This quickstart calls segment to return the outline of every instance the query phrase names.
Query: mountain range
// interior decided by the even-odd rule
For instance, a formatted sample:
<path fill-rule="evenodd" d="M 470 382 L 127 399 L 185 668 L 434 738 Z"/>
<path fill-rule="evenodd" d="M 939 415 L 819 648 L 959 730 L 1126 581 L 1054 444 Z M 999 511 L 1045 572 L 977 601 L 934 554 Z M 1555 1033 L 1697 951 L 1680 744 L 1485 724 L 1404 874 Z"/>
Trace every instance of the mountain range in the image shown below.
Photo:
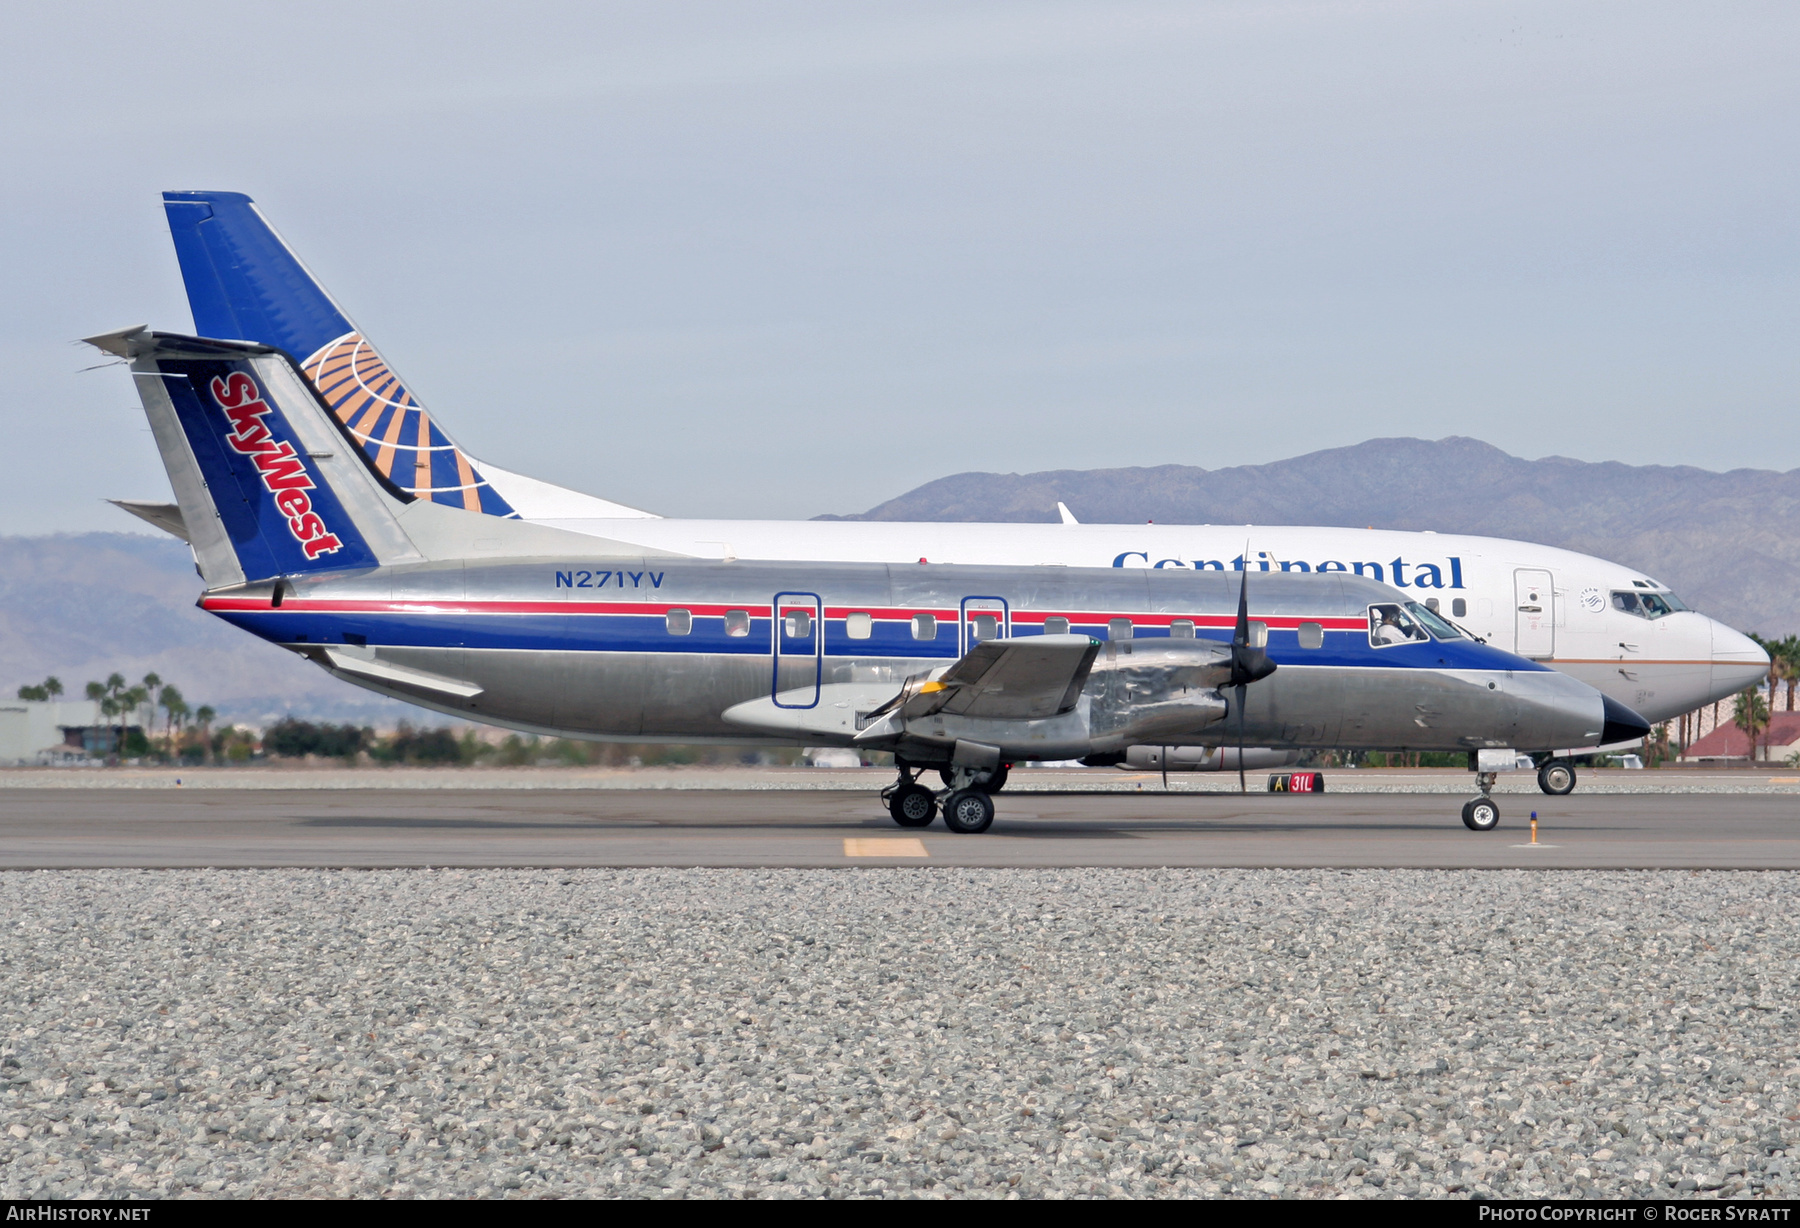
<path fill-rule="evenodd" d="M 1434 441 L 1406 438 L 1377 439 L 1266 464 L 1208 470 L 1186 465 L 1010 474 L 967 472 L 930 482 L 859 515 L 821 519 L 1032 522 L 1056 520 L 1059 500 L 1085 523 L 1161 523 L 1361 526 L 1488 535 L 1560 546 L 1626 564 L 1663 581 L 1691 605 L 1744 630 L 1777 636 L 1800 632 L 1800 471 L 1741 469 L 1722 473 L 1684 466 L 1641 466 L 1550 457 L 1527 461 L 1474 438 L 1452 437 Z"/>

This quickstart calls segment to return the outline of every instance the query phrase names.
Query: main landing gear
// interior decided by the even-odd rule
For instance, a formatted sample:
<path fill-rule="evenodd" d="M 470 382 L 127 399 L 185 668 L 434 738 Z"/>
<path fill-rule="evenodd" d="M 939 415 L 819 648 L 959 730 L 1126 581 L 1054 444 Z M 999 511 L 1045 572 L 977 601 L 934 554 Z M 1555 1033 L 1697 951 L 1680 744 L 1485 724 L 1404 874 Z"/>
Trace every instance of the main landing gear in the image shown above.
<path fill-rule="evenodd" d="M 1500 813 L 1497 804 L 1489 794 L 1497 778 L 1497 772 L 1477 772 L 1477 785 L 1483 795 L 1464 804 L 1462 811 L 1462 821 L 1470 830 L 1484 832 L 1494 830 L 1499 823 Z"/>
<path fill-rule="evenodd" d="M 1562 796 L 1571 793 L 1576 786 L 1577 778 L 1573 763 L 1566 759 L 1549 759 L 1540 766 L 1537 773 L 1537 782 L 1542 792 L 1552 796 Z"/>
<path fill-rule="evenodd" d="M 882 791 L 881 796 L 896 824 L 904 828 L 924 828 L 931 824 L 941 809 L 946 828 L 958 834 L 979 834 L 991 827 L 995 812 L 991 795 L 1004 786 L 1008 764 L 992 770 L 955 767 L 941 769 L 940 776 L 948 788 L 940 794 L 917 782 L 922 770 L 904 762 L 898 762 L 899 780 Z"/>

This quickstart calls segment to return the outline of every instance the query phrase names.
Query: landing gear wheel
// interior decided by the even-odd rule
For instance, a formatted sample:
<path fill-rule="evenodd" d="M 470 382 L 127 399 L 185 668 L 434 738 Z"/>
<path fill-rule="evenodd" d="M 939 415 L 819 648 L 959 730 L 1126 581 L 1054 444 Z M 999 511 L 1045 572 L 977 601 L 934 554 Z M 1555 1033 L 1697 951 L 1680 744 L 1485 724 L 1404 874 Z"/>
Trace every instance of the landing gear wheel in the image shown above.
<path fill-rule="evenodd" d="M 1568 795 L 1574 790 L 1577 780 L 1574 764 L 1564 759 L 1553 759 L 1543 764 L 1538 770 L 1537 779 L 1539 787 L 1543 793 L 1554 796 Z"/>
<path fill-rule="evenodd" d="M 965 789 L 950 793 L 944 800 L 942 807 L 945 825 L 950 831 L 962 834 L 978 834 L 988 829 L 994 818 L 994 805 L 988 794 L 977 789 Z"/>
<path fill-rule="evenodd" d="M 1004 764 L 991 771 L 985 779 L 973 782 L 968 787 L 991 795 L 1000 792 L 1005 786 L 1010 768 L 1010 764 Z M 955 780 L 950 769 L 940 769 L 938 774 L 946 788 L 955 789 Z"/>
<path fill-rule="evenodd" d="M 1467 802 L 1462 811 L 1462 821 L 1471 830 L 1481 832 L 1490 831 L 1497 827 L 1500 815 L 1497 804 L 1490 798 L 1482 797 Z"/>
<path fill-rule="evenodd" d="M 892 819 L 900 826 L 906 828 L 923 828 L 929 826 L 936 816 L 937 806 L 935 795 L 928 788 L 915 784 L 907 784 L 896 789 L 888 798 L 888 806 Z"/>

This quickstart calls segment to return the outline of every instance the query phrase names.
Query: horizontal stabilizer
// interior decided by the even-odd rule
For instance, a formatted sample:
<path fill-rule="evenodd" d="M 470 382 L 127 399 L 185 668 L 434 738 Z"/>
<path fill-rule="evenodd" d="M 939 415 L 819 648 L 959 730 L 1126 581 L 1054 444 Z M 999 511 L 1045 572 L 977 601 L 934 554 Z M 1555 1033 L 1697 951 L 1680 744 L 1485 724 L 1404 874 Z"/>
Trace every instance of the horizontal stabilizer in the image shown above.
<path fill-rule="evenodd" d="M 114 499 L 107 501 L 136 516 L 157 528 L 191 544 L 191 539 L 179 507 L 174 504 L 147 501 Z"/>

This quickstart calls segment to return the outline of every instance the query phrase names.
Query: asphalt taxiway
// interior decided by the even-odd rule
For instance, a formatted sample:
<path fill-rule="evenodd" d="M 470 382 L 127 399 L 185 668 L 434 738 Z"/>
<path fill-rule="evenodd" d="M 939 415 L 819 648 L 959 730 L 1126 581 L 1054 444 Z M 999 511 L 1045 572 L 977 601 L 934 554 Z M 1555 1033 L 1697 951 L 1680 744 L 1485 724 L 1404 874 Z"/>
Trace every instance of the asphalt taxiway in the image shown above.
<path fill-rule="evenodd" d="M 1501 795 L 1503 822 L 1495 832 L 1472 833 L 1459 822 L 1461 794 L 1329 792 L 1319 796 L 1181 792 L 1084 793 L 1010 788 L 998 797 L 996 824 L 980 836 L 953 835 L 940 824 L 914 832 L 895 827 L 872 793 L 829 789 L 199 788 L 10 788 L 0 791 L 0 869 L 120 867 L 846 867 L 851 866 L 1368 868 L 1800 869 L 1800 790 L 1781 782 L 1758 792 L 1658 792 Z M 1528 815 L 1539 812 L 1538 844 L 1531 845 Z"/>

